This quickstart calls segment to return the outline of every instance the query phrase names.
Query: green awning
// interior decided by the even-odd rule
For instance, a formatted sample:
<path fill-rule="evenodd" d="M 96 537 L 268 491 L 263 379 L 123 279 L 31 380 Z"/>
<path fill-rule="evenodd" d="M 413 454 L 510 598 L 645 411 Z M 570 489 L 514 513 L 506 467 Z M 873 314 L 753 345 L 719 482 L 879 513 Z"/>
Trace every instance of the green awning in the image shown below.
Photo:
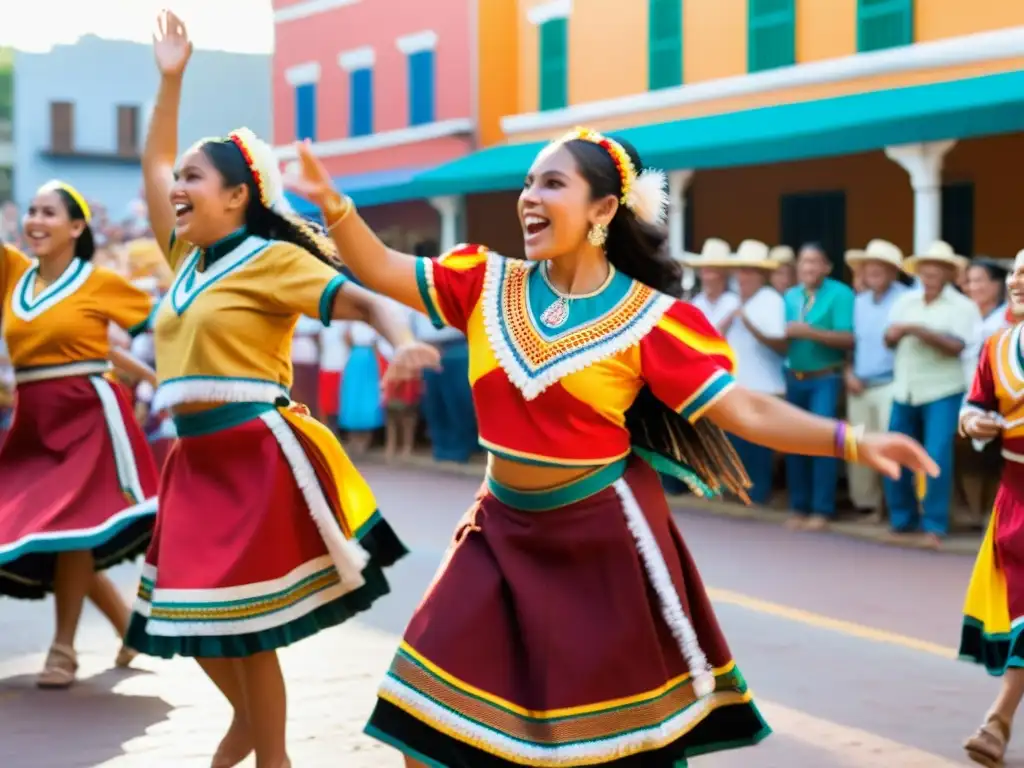
<path fill-rule="evenodd" d="M 635 127 L 613 132 L 633 144 L 649 166 L 667 169 L 700 169 L 773 163 L 864 152 L 904 143 L 966 138 L 1024 130 L 1024 72 L 1010 72 L 967 79 L 864 93 Z M 412 186 L 425 195 L 467 194 L 518 188 L 535 155 L 545 142 L 494 146 L 417 175 Z"/>

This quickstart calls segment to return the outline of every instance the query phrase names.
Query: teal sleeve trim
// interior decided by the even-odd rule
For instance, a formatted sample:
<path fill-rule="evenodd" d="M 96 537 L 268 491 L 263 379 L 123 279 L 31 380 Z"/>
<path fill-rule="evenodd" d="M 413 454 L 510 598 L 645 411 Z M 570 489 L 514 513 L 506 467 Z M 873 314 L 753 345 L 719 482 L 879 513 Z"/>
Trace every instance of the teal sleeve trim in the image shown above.
<path fill-rule="evenodd" d="M 344 283 L 348 282 L 348 278 L 345 275 L 338 273 L 327 285 L 321 295 L 319 303 L 319 317 L 320 321 L 325 327 L 330 325 L 332 318 L 333 307 L 336 296 Z"/>
<path fill-rule="evenodd" d="M 434 302 L 431 290 L 432 275 L 428 275 L 428 270 L 433 270 L 433 263 L 427 258 L 421 257 L 416 260 L 415 270 L 417 285 L 421 299 L 427 311 L 428 317 L 435 328 L 439 330 L 444 329 L 446 325 Z"/>
<path fill-rule="evenodd" d="M 735 383 L 734 377 L 725 370 L 719 370 L 710 377 L 696 394 L 687 401 L 680 411 L 681 415 L 691 422 L 698 420 L 703 414 L 716 400 L 727 392 Z"/>

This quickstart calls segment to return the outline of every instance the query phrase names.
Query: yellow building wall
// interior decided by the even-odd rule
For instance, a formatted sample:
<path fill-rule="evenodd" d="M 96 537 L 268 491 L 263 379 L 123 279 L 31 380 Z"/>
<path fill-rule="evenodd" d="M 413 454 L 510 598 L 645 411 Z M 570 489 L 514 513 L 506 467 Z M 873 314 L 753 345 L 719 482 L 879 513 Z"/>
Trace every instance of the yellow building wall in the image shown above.
<path fill-rule="evenodd" d="M 575 0 L 569 20 L 569 105 L 575 105 L 648 92 L 648 0 Z M 595 127 L 609 129 L 778 104 L 1020 69 L 1024 57 L 1000 61 L 873 77 L 703 102 L 676 108 L 655 110 L 596 123 Z M 683 67 L 684 85 L 747 74 L 747 0 L 679 0 L 683 8 Z M 915 41 L 925 42 L 1024 24 L 1024 0 L 915 0 Z M 803 63 L 856 55 L 856 0 L 796 0 L 796 62 Z M 539 109 L 539 55 L 538 28 L 528 20 L 528 10 L 549 0 L 518 0 L 518 22 L 508 27 L 518 30 L 517 55 L 512 66 L 518 73 L 518 102 L 512 114 L 534 113 Z M 516 134 L 515 141 L 548 138 L 547 134 Z M 507 87 L 504 76 L 499 72 L 493 87 Z M 482 68 L 482 81 L 487 81 L 491 74 Z M 481 7 L 493 1 L 480 0 Z"/>

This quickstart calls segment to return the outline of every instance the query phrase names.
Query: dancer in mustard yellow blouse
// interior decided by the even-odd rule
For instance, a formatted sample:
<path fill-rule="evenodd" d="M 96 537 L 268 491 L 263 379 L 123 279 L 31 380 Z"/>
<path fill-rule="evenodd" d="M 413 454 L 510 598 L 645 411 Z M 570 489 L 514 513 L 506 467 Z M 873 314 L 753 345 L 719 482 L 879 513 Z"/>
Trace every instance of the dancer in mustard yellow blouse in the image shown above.
<path fill-rule="evenodd" d="M 17 598 L 36 598 L 55 593 L 56 632 L 38 685 L 62 689 L 74 683 L 77 666 L 74 641 L 84 597 L 89 593 L 122 634 L 127 626 L 128 608 L 107 578 L 93 573 L 142 554 L 149 541 L 156 509 L 157 472 L 149 447 L 119 386 L 108 380 L 111 352 L 108 335 L 111 322 L 129 331 L 143 326 L 153 307 L 150 297 L 115 272 L 91 264 L 94 251 L 89 206 L 78 190 L 58 180 L 43 186 L 34 197 L 24 221 L 25 237 L 36 257 L 34 261 L 10 247 L 0 246 L 0 301 L 3 333 L 15 371 L 16 405 L 13 425 L 0 450 L 0 593 Z M 132 654 L 122 651 L 117 663 L 126 664 Z"/>
<path fill-rule="evenodd" d="M 486 485 L 458 528 L 440 572 L 415 613 L 381 689 L 366 732 L 404 752 L 408 766 L 465 767 L 603 765 L 656 768 L 685 765 L 688 757 L 756 743 L 769 733 L 719 627 L 694 562 L 670 516 L 657 471 L 675 474 L 704 496 L 726 489 L 743 496 L 747 480 L 721 430 L 785 452 L 841 456 L 894 475 L 902 464 L 920 471 L 937 471 L 920 446 L 902 435 L 865 435 L 735 385 L 731 350 L 699 310 L 680 300 L 680 269 L 665 250 L 665 175 L 645 170 L 635 150 L 611 138 L 581 128 L 542 151 L 526 174 L 519 205 L 526 260 L 505 258 L 481 246 L 462 246 L 437 259 L 419 259 L 386 248 L 339 193 L 308 145 L 301 145 L 302 173 L 294 189 L 319 204 L 343 260 L 366 285 L 467 334 L 470 376 L 482 442 L 490 452 Z"/>
<path fill-rule="evenodd" d="M 254 751 L 260 768 L 287 767 L 285 686 L 275 650 L 347 620 L 389 591 L 382 571 L 406 551 L 377 509 L 375 499 L 329 429 L 312 419 L 304 406 L 290 402 L 292 334 L 300 316 L 363 320 L 375 326 L 396 348 L 391 374 L 410 375 L 438 362 L 437 352 L 412 340 L 405 324 L 386 302 L 344 278 L 331 242 L 287 208 L 273 150 L 246 129 L 196 143 L 177 159 L 177 128 L 181 81 L 192 48 L 183 25 L 172 13 L 162 13 L 154 49 L 161 78 L 143 158 L 145 190 L 153 230 L 175 274 L 172 285 L 153 318 L 158 382 L 152 408 L 171 411 L 179 438 L 167 457 L 161 478 L 159 514 L 127 640 L 137 651 L 162 657 L 193 656 L 234 708 L 234 719 L 212 762 L 216 768 L 236 765 Z"/>

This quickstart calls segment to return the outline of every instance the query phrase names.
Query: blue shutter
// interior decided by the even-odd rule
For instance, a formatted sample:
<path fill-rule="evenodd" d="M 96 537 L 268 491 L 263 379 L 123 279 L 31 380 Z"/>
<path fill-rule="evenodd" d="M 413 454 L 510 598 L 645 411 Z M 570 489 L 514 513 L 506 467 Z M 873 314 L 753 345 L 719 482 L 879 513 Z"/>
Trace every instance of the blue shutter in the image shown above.
<path fill-rule="evenodd" d="M 416 126 L 435 122 L 435 56 L 433 51 L 425 50 L 411 54 L 408 59 L 409 73 L 409 117 L 410 125 Z"/>
<path fill-rule="evenodd" d="M 373 130 L 373 70 L 368 67 L 350 72 L 350 135 L 354 137 L 372 134 Z"/>
<path fill-rule="evenodd" d="M 749 0 L 748 11 L 748 72 L 756 72 L 795 64 L 795 21 L 794 0 Z"/>
<path fill-rule="evenodd" d="M 865 52 L 913 44 L 913 0 L 858 0 L 857 9 L 857 39 L 858 51 Z"/>
<path fill-rule="evenodd" d="M 316 83 L 301 84 L 295 88 L 296 110 L 296 136 L 298 140 L 308 139 L 316 142 Z"/>
<path fill-rule="evenodd" d="M 540 110 L 547 110 L 567 107 L 568 75 L 568 23 L 566 18 L 554 18 L 540 25 L 540 65 L 539 69 L 540 83 Z"/>
<path fill-rule="evenodd" d="M 649 0 L 649 89 L 654 90 L 682 85 L 683 76 L 682 25 L 682 0 Z"/>

